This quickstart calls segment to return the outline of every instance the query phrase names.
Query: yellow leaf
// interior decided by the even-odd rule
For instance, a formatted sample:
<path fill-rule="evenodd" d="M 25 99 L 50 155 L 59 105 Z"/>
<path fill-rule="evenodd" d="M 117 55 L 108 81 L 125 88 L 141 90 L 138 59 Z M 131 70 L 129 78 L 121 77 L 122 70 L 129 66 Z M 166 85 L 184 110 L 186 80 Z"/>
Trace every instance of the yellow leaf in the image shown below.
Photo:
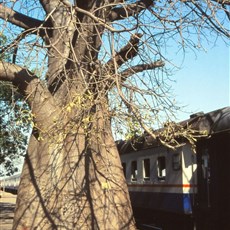
<path fill-rule="evenodd" d="M 106 190 L 111 188 L 109 184 L 106 182 L 102 182 L 101 185 L 103 190 Z"/>
<path fill-rule="evenodd" d="M 71 112 L 72 109 L 71 106 L 67 106 L 66 110 L 68 111 L 66 112 Z"/>

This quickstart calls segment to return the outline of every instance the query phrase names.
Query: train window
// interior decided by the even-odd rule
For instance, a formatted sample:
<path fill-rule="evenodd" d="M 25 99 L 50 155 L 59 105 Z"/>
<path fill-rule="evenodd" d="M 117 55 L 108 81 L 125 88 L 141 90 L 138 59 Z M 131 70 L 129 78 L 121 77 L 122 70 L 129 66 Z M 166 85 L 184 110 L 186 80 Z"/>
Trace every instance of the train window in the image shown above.
<path fill-rule="evenodd" d="M 143 177 L 144 181 L 149 181 L 150 179 L 150 159 L 144 159 L 143 162 Z"/>
<path fill-rule="evenodd" d="M 163 156 L 159 157 L 157 159 L 157 163 L 158 179 L 160 181 L 165 181 L 166 173 L 166 158 Z"/>
<path fill-rule="evenodd" d="M 176 171 L 181 169 L 181 157 L 180 153 L 175 153 L 174 155 L 173 153 L 172 160 L 172 166 L 173 170 L 175 170 Z"/>
<path fill-rule="evenodd" d="M 133 181 L 137 181 L 137 172 L 138 174 L 137 167 L 137 161 L 132 161 L 131 164 L 131 180 Z"/>
<path fill-rule="evenodd" d="M 125 178 L 126 178 L 126 163 L 122 162 L 122 165 Z"/>

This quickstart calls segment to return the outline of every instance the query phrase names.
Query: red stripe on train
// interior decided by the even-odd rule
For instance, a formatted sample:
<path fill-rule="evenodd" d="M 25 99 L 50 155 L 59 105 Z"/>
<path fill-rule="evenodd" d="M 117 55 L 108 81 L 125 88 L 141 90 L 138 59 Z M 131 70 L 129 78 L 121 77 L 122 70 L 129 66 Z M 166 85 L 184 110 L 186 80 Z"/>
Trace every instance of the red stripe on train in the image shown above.
<path fill-rule="evenodd" d="M 170 187 L 185 188 L 193 188 L 195 187 L 196 189 L 197 185 L 195 184 L 128 184 L 128 187 Z"/>

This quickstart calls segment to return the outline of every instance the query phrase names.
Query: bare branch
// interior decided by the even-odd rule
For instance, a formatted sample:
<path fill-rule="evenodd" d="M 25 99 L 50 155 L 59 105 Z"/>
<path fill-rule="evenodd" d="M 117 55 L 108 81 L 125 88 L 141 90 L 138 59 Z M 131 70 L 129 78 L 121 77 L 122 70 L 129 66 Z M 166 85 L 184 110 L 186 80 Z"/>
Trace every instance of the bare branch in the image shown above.
<path fill-rule="evenodd" d="M 20 41 L 25 38 L 25 36 L 29 34 L 33 34 L 33 30 L 34 32 L 33 28 L 32 30 L 28 30 L 24 31 L 20 34 L 18 36 L 15 40 L 14 38 L 14 41 L 8 45 L 4 47 L 0 50 L 0 54 L 2 54 L 7 51 L 13 48 L 17 48 Z"/>
<path fill-rule="evenodd" d="M 227 8 L 226 5 L 223 5 L 223 7 L 225 10 L 225 12 L 227 16 L 229 21 L 230 21 L 230 13 Z"/>
<path fill-rule="evenodd" d="M 225 5 L 230 5 L 230 0 L 212 0 L 213 2 L 217 2 L 218 4 Z"/>
<path fill-rule="evenodd" d="M 207 20 L 206 24 L 210 24 L 212 28 L 213 27 L 218 33 L 221 33 L 225 35 L 225 36 L 229 38 L 230 36 L 229 31 L 226 31 L 226 29 L 222 27 L 222 25 L 218 22 L 217 22 L 210 17 L 200 5 L 195 1 L 192 2 L 196 8 L 202 15 L 203 18 L 204 16 Z M 194 11 L 196 12 L 195 9 Z"/>
<path fill-rule="evenodd" d="M 27 70 L 17 65 L 9 63 L 4 62 L 0 62 L 0 80 L 3 81 L 7 81 L 11 82 L 16 86 L 23 85 L 27 83 L 27 84 L 35 78 L 31 73 L 31 76 Z"/>
<path fill-rule="evenodd" d="M 112 32 L 117 32 L 119 31 L 115 29 L 111 26 L 107 24 L 105 20 L 95 16 L 90 12 L 81 8 L 80 8 L 76 6 L 73 8 L 77 11 L 76 12 L 84 14 L 88 16 L 93 19 L 93 20 L 99 24 L 103 25 L 106 28 Z"/>
<path fill-rule="evenodd" d="M 230 0 L 210 0 L 212 1 L 222 5 L 230 5 Z"/>
<path fill-rule="evenodd" d="M 40 26 L 43 22 L 43 21 L 29 17 L 25 15 L 15 11 L 7 7 L 3 6 L 3 4 L 0 4 L 0 18 L 4 19 L 4 20 L 8 21 L 13 24 L 22 28 L 27 29 L 36 28 Z"/>
<path fill-rule="evenodd" d="M 225 5 L 230 5 L 230 0 L 210 0 L 212 1 L 222 5 L 224 4 Z M 197 0 L 193 1 L 195 0 L 181 0 L 181 2 L 193 2 L 193 3 L 197 1 L 198 2 Z"/>
<path fill-rule="evenodd" d="M 109 18 L 110 21 L 121 20 L 128 17 L 133 16 L 138 14 L 145 9 L 146 9 L 152 5 L 153 5 L 153 1 L 151 0 L 140 0 L 135 3 L 127 5 L 122 5 L 121 7 L 113 8 L 110 13 L 108 18 Z"/>
<path fill-rule="evenodd" d="M 106 65 L 108 65 L 111 69 L 115 68 L 114 65 L 114 60 L 116 63 L 116 65 L 118 68 L 123 64 L 134 57 L 138 54 L 138 46 L 140 39 L 142 36 L 142 34 L 138 33 L 133 35 L 132 35 L 127 45 L 124 46 L 120 51 L 116 53 L 114 57 L 109 60 Z"/>
<path fill-rule="evenodd" d="M 134 66 L 131 68 L 129 68 L 121 72 L 120 73 L 120 74 L 123 80 L 124 79 L 125 79 L 133 75 L 134 74 L 147 70 L 150 70 L 162 67 L 166 64 L 161 60 L 157 60 L 157 61 L 150 63 L 146 64 L 142 64 Z"/>
<path fill-rule="evenodd" d="M 2 62 L 0 62 L 0 80 L 12 82 L 19 90 L 19 92 L 27 98 L 27 101 L 31 107 L 32 113 L 36 114 L 37 118 L 35 118 L 35 122 L 37 123 L 40 128 L 44 128 L 48 123 L 49 118 L 44 126 L 40 122 L 39 118 L 44 117 L 44 115 L 50 117 L 57 109 L 54 99 L 47 89 L 40 81 L 35 75 L 26 69 L 14 64 Z"/>
<path fill-rule="evenodd" d="M 59 3 L 60 5 L 60 1 L 54 0 L 40 0 L 40 2 L 43 8 L 46 12 L 47 13 L 49 13 L 55 9 L 55 6 L 56 8 Z"/>
<path fill-rule="evenodd" d="M 55 0 L 40 0 L 40 2 L 43 8 L 46 12 L 47 13 L 49 13 L 55 10 L 55 8 L 60 7 L 64 5 L 65 7 L 70 8 L 72 7 L 72 3 L 68 0 L 57 0 L 59 1 Z"/>

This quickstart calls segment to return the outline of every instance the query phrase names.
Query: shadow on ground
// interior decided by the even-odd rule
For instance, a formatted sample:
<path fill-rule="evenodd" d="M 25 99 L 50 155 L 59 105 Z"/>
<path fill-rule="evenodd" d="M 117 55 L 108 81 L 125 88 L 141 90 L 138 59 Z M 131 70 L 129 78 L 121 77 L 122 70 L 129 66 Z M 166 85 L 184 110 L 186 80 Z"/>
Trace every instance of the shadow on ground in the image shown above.
<path fill-rule="evenodd" d="M 13 221 L 14 213 L 15 204 L 9 203 L 0 203 L 0 229 L 3 230 L 10 230 L 12 229 L 12 225 Z"/>

